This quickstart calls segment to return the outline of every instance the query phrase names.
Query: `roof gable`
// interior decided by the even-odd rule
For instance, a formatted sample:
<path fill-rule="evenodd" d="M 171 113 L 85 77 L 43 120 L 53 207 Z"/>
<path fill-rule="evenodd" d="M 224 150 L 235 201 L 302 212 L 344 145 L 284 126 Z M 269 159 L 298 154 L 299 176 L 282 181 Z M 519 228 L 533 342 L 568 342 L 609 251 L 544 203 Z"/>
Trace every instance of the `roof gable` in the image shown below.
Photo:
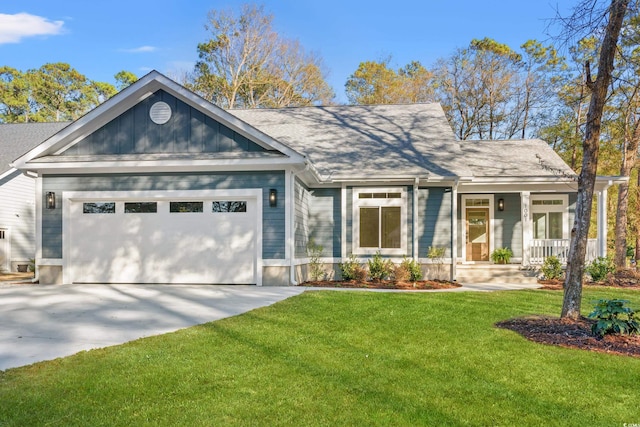
<path fill-rule="evenodd" d="M 32 149 L 68 125 L 68 122 L 57 122 L 53 123 L 28 123 L 0 124 L 0 176 L 12 169 L 10 165 L 15 159 Z"/>
<path fill-rule="evenodd" d="M 268 150 L 202 112 L 163 90 L 159 90 L 154 93 L 61 153 L 61 156 L 106 155 L 161 154 L 188 154 L 247 152 L 264 152 Z M 151 118 L 149 112 L 156 102 L 162 102 L 169 106 L 171 113 L 167 123 L 157 124 Z"/>
<path fill-rule="evenodd" d="M 179 159 L 173 155 L 180 152 L 182 160 L 204 158 L 210 162 L 217 157 L 231 157 L 240 161 L 251 162 L 240 159 L 239 154 L 250 151 L 255 157 L 263 153 L 266 161 L 282 161 L 277 158 L 284 159 L 289 163 L 304 163 L 304 157 L 291 148 L 272 138 L 157 72 L 153 71 L 28 152 L 14 162 L 15 168 L 43 170 L 58 162 L 60 168 L 74 156 L 86 166 L 109 160 L 111 170 L 119 168 L 117 161 L 153 161 L 156 168 L 162 162 L 179 168 Z M 201 123 L 193 125 L 184 123 L 177 126 L 182 134 L 167 135 L 167 123 L 148 125 L 149 109 L 157 98 L 173 102 L 179 112 L 172 123 L 188 118 Z M 124 135 L 125 129 L 131 118 L 138 123 L 133 126 L 134 137 Z M 185 144 L 184 137 L 186 133 L 194 140 Z M 215 137 L 206 144 L 201 140 L 211 135 Z M 140 129 L 140 134 L 136 136 L 135 131 Z M 198 136 L 198 132 L 202 132 L 205 136 Z M 144 166 L 138 163 L 136 167 Z"/>

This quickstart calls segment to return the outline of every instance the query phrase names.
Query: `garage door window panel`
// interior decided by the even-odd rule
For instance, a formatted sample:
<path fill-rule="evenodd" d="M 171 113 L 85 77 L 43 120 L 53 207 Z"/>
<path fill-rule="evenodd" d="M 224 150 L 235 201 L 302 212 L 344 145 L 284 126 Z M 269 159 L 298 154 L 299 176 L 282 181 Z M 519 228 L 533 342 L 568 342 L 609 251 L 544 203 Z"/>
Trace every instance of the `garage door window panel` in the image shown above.
<path fill-rule="evenodd" d="M 125 202 L 124 207 L 124 213 L 157 213 L 157 202 Z"/>
<path fill-rule="evenodd" d="M 170 213 L 203 213 L 203 208 L 204 202 L 170 202 Z"/>
<path fill-rule="evenodd" d="M 217 213 L 242 213 L 247 212 L 247 201 L 213 201 L 212 204 L 212 212 Z"/>
<path fill-rule="evenodd" d="M 83 214 L 115 214 L 116 211 L 115 202 L 87 202 L 83 204 Z"/>

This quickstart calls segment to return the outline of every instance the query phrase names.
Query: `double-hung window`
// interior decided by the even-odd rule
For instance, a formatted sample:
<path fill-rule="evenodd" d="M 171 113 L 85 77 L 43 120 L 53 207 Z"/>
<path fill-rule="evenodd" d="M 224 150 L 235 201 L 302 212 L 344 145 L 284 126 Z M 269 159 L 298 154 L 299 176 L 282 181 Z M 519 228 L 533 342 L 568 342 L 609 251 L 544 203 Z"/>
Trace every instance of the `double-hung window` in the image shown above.
<path fill-rule="evenodd" d="M 374 189 L 366 188 L 354 189 L 353 198 L 353 246 L 353 252 L 359 254 L 372 254 L 378 251 L 387 255 L 402 254 L 406 253 L 406 236 L 407 232 L 406 221 L 406 190 L 402 188 L 378 188 Z"/>

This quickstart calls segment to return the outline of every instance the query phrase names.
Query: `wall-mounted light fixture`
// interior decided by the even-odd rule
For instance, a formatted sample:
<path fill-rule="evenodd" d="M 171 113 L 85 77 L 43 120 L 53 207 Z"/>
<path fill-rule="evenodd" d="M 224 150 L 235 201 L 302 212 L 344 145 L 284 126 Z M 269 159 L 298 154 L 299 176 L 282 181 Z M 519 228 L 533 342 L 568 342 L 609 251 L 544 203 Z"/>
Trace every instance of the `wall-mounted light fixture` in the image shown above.
<path fill-rule="evenodd" d="M 269 192 L 269 206 L 272 207 L 276 207 L 277 205 L 277 190 L 275 189 L 270 189 Z"/>
<path fill-rule="evenodd" d="M 55 209 L 56 205 L 56 201 L 55 194 L 54 192 L 47 192 L 46 195 L 46 203 L 47 209 Z"/>
<path fill-rule="evenodd" d="M 505 206 L 504 199 L 500 198 L 498 201 L 498 210 L 500 211 L 504 211 Z"/>

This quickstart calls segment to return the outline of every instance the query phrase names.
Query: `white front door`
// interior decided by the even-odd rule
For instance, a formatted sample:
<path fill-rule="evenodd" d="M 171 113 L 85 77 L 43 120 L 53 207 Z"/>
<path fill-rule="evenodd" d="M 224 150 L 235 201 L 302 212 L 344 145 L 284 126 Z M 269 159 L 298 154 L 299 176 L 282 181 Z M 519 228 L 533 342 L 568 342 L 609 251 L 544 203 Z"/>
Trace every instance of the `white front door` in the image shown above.
<path fill-rule="evenodd" d="M 257 267 L 260 242 L 258 220 L 261 216 L 258 198 L 240 194 L 202 197 L 180 197 L 161 192 L 122 199 L 102 194 L 94 198 L 70 200 L 66 212 L 68 219 L 65 223 L 65 262 L 69 270 L 64 281 L 79 283 L 189 283 L 218 284 L 257 284 Z"/>

